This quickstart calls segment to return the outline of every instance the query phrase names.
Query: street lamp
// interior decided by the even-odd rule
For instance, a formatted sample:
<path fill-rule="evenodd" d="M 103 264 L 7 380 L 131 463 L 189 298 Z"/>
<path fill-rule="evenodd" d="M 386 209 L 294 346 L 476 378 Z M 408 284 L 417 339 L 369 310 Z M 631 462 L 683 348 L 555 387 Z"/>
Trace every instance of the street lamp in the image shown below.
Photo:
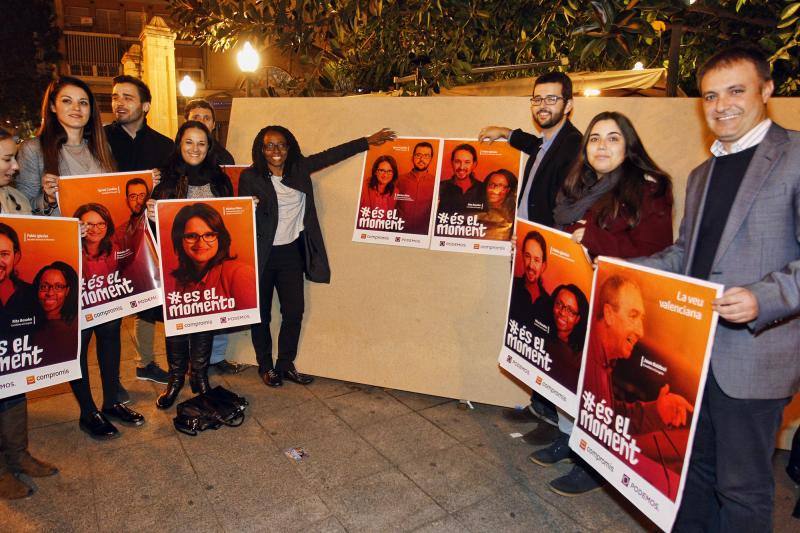
<path fill-rule="evenodd" d="M 190 98 L 196 95 L 197 85 L 191 78 L 187 73 L 184 77 L 179 84 L 179 89 L 182 96 L 186 98 Z"/>
<path fill-rule="evenodd" d="M 254 72 L 258 69 L 260 58 L 258 53 L 252 46 L 248 40 L 244 44 L 243 49 L 237 53 L 237 62 L 240 69 L 245 74 L 246 82 L 246 96 L 250 98 L 251 84 L 250 74 Z"/>

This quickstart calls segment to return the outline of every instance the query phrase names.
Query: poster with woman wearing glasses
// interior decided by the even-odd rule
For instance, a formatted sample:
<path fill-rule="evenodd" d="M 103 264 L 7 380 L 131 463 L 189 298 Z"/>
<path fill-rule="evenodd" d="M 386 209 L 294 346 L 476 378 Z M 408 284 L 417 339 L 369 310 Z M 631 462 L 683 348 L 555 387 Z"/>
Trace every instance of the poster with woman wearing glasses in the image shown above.
<path fill-rule="evenodd" d="M 13 215 L 0 215 L 0 399 L 79 378 L 81 374 L 79 365 L 80 339 L 78 325 L 80 286 L 78 273 L 81 269 L 80 234 L 78 221 L 66 218 Z"/>
<path fill-rule="evenodd" d="M 252 324 L 260 321 L 255 236 L 255 211 L 253 198 L 205 198 L 201 199 L 161 200 L 156 203 L 156 224 L 160 246 L 160 266 L 163 284 L 165 331 L 167 336 L 178 335 Z"/>
<path fill-rule="evenodd" d="M 146 221 L 145 207 L 153 187 L 152 174 L 148 171 L 129 172 L 60 177 L 58 189 L 58 200 L 62 213 L 79 219 L 85 228 L 82 244 L 82 261 L 81 328 L 91 327 L 141 311 L 161 304 L 156 249 Z"/>
<path fill-rule="evenodd" d="M 427 138 L 399 137 L 394 142 L 370 147 L 365 156 L 361 174 L 358 180 L 360 199 L 356 215 L 353 242 L 423 248 L 428 248 L 430 240 L 429 230 L 441 150 L 441 139 Z"/>
<path fill-rule="evenodd" d="M 433 226 L 431 249 L 491 255 L 510 255 L 515 215 L 518 177 L 521 171 L 521 153 L 504 142 L 496 142 L 490 145 L 483 144 L 473 139 L 444 139 L 442 159 L 438 175 L 438 205 Z"/>
<path fill-rule="evenodd" d="M 501 367 L 569 414 L 577 412 L 577 386 L 589 318 L 589 297 L 592 285 L 593 268 L 580 244 L 574 242 L 569 234 L 517 218 L 517 239 L 507 318 L 499 361 Z"/>

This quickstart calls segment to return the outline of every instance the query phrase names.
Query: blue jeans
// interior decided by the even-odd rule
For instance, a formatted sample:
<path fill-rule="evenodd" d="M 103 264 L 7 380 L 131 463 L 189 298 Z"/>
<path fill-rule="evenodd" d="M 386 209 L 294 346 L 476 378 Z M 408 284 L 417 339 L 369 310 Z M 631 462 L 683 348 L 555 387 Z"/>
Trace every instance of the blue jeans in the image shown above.
<path fill-rule="evenodd" d="M 215 333 L 211 351 L 210 361 L 210 365 L 218 363 L 225 359 L 225 356 L 228 344 L 228 334 L 223 331 L 217 331 Z"/>

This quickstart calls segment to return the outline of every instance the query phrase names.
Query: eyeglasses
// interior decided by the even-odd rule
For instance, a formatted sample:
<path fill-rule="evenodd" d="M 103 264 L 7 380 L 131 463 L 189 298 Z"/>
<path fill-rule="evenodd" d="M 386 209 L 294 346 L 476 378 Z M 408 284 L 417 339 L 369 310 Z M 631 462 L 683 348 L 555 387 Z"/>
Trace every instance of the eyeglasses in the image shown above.
<path fill-rule="evenodd" d="M 264 147 L 264 151 L 288 151 L 288 143 L 274 143 L 270 142 L 265 144 Z"/>
<path fill-rule="evenodd" d="M 530 98 L 530 101 L 533 106 L 540 106 L 544 103 L 548 105 L 552 105 L 556 104 L 559 100 L 563 100 L 564 98 L 559 96 L 553 95 L 548 95 L 544 97 L 538 96 Z"/>
<path fill-rule="evenodd" d="M 428 160 L 432 159 L 432 154 L 428 154 L 416 153 L 412 155 L 413 159 L 426 159 Z"/>
<path fill-rule="evenodd" d="M 197 240 L 202 239 L 205 243 L 210 244 L 216 242 L 218 238 L 218 232 L 209 232 L 204 234 L 192 233 L 183 233 L 183 240 L 189 244 L 193 245 L 199 241 Z"/>
<path fill-rule="evenodd" d="M 139 200 L 143 200 L 147 197 L 147 193 L 132 193 L 127 195 L 128 200 L 134 201 Z"/>
<path fill-rule="evenodd" d="M 105 230 L 107 227 L 107 223 L 103 222 L 97 223 L 93 223 L 85 222 L 84 224 L 86 225 L 88 229 L 92 229 Z"/>
<path fill-rule="evenodd" d="M 578 316 L 578 311 L 566 305 L 561 303 L 560 301 L 555 301 L 554 308 L 557 313 L 562 313 L 566 314 L 569 318 L 574 318 Z"/>
<path fill-rule="evenodd" d="M 46 283 L 41 283 L 38 288 L 39 292 L 47 293 L 51 290 L 55 292 L 65 292 L 67 285 L 59 283 L 52 284 Z"/>
<path fill-rule="evenodd" d="M 378 169 L 374 172 L 377 174 L 393 174 L 393 170 L 391 169 Z"/>

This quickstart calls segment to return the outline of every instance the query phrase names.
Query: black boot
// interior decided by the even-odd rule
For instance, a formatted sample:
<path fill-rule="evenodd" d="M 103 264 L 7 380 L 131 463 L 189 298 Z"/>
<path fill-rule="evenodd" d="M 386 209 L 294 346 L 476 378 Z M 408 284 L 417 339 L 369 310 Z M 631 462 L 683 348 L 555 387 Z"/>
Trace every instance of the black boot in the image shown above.
<path fill-rule="evenodd" d="M 786 470 L 790 478 L 796 483 L 800 484 L 800 426 L 795 432 L 792 443 L 792 446 L 789 461 Z M 800 501 L 797 502 L 800 506 Z"/>
<path fill-rule="evenodd" d="M 191 361 L 190 380 L 190 384 L 192 392 L 198 394 L 203 394 L 207 392 L 210 387 L 208 379 L 208 365 L 211 353 L 211 349 L 213 341 L 213 333 L 206 332 L 192 334 L 190 340 L 190 357 Z"/>
<path fill-rule="evenodd" d="M 166 337 L 168 368 L 169 376 L 167 386 L 163 393 L 159 396 L 156 402 L 157 407 L 161 409 L 168 409 L 173 405 L 179 394 L 185 382 L 185 376 L 188 364 L 188 354 L 183 342 L 177 338 L 186 336 Z M 172 339 L 180 341 L 175 343 Z"/>

